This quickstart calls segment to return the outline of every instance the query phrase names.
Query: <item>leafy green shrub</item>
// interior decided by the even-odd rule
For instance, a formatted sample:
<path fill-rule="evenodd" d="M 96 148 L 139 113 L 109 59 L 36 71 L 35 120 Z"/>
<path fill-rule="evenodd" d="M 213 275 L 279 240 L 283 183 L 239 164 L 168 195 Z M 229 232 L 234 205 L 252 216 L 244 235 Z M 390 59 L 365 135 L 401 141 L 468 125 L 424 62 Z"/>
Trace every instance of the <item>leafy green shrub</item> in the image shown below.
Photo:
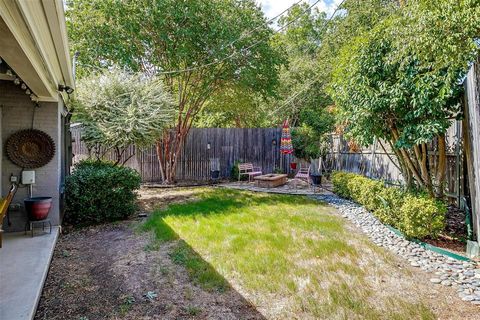
<path fill-rule="evenodd" d="M 350 195 L 350 198 L 356 202 L 359 202 L 359 198 L 363 180 L 361 176 L 356 175 L 352 175 L 348 177 L 347 185 L 348 191 Z"/>
<path fill-rule="evenodd" d="M 349 179 L 353 178 L 354 174 L 346 172 L 342 172 L 338 171 L 332 174 L 333 191 L 340 196 L 347 199 L 351 199 L 351 196 L 350 191 L 348 187 L 348 183 Z"/>
<path fill-rule="evenodd" d="M 368 178 L 357 174 L 345 172 L 334 172 L 332 176 L 333 187 L 333 191 L 340 196 L 354 201 L 364 206 L 369 210 L 383 223 L 390 225 L 399 229 L 408 237 L 415 238 L 436 237 L 444 228 L 446 208 L 445 204 L 426 195 L 421 192 L 408 192 L 398 188 L 385 186 L 382 182 L 374 180 Z"/>
<path fill-rule="evenodd" d="M 365 208 L 371 211 L 374 211 L 380 208 L 381 204 L 379 195 L 382 190 L 386 189 L 385 185 L 380 181 L 370 179 L 363 177 L 359 178 L 355 178 L 359 180 L 359 186 L 357 186 L 358 194 L 356 198 L 358 202 L 364 204 Z"/>
<path fill-rule="evenodd" d="M 436 200 L 424 195 L 421 196 L 407 195 L 401 208 L 400 207 L 401 229 L 407 237 L 424 238 L 428 236 L 431 237 L 436 237 L 444 229 L 446 208 L 444 204 Z"/>
<path fill-rule="evenodd" d="M 375 210 L 375 215 L 380 221 L 384 223 L 392 226 L 396 226 L 400 218 L 400 209 L 403 204 L 404 199 L 405 195 L 404 191 L 398 188 L 394 187 L 384 187 L 379 193 L 377 197 L 378 201 L 378 206 Z"/>
<path fill-rule="evenodd" d="M 285 173 L 283 169 L 279 167 L 275 167 L 273 171 L 274 174 L 283 174 Z"/>
<path fill-rule="evenodd" d="M 133 214 L 136 209 L 136 195 L 135 190 L 139 189 L 141 181 L 141 177 L 135 170 L 124 167 L 115 166 L 111 163 L 87 160 L 80 162 L 75 168 L 71 176 L 67 177 L 66 184 L 66 213 L 65 218 L 66 222 L 77 225 L 83 225 L 94 224 L 124 219 Z"/>
<path fill-rule="evenodd" d="M 314 108 L 310 107 L 306 107 L 302 108 L 299 114 L 299 126 L 292 129 L 292 142 L 294 149 L 294 153 L 295 157 L 309 161 L 320 157 L 326 155 L 331 148 L 331 139 L 330 134 L 334 128 L 335 118 L 331 111 L 326 108 L 325 105 L 331 105 L 331 101 L 324 101 L 324 107 L 321 107 L 317 105 Z"/>

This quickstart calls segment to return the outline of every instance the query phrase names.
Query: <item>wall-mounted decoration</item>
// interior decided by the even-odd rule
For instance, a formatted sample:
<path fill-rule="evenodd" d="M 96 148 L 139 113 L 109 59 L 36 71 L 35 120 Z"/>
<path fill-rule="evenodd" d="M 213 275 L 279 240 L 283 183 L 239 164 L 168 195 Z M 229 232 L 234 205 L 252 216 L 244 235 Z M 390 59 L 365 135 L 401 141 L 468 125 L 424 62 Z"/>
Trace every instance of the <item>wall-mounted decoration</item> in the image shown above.
<path fill-rule="evenodd" d="M 8 138 L 6 144 L 6 153 L 8 158 L 15 164 L 22 168 L 31 169 L 42 167 L 51 161 L 55 153 L 55 144 L 53 140 L 49 135 L 42 131 L 34 129 L 27 129 L 25 130 L 17 131 Z"/>

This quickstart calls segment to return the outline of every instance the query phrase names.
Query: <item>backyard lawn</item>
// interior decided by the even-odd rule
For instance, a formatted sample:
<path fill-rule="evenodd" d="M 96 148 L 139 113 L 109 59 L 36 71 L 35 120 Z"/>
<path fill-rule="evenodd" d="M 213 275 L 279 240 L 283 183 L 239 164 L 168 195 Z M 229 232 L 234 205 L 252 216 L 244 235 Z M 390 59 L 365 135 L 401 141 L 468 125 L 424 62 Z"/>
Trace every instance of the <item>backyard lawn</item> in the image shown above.
<path fill-rule="evenodd" d="M 60 240 L 36 319 L 269 319 L 471 319 L 476 307 L 457 300 L 453 289 L 430 285 L 427 277 L 384 250 L 375 246 L 356 229 L 335 213 L 334 209 L 314 200 L 298 196 L 275 195 L 211 188 L 165 190 L 157 189 L 142 189 L 141 200 L 144 211 L 153 211 L 148 219 L 89 228 L 69 233 Z"/>

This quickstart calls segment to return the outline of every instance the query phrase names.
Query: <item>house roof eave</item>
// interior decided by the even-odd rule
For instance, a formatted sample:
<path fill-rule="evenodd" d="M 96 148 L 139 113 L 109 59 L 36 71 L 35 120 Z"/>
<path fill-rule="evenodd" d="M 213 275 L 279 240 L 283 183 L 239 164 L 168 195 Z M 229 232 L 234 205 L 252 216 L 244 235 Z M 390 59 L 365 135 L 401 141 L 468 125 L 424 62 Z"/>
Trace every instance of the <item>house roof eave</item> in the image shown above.
<path fill-rule="evenodd" d="M 58 100 L 61 95 L 58 94 L 58 85 L 61 84 L 72 87 L 74 85 L 70 58 L 69 53 L 63 5 L 61 0 L 37 0 L 33 1 L 23 0 L 18 1 L 0 0 L 0 43 L 0 55 L 13 69 L 38 97 L 44 100 Z"/>

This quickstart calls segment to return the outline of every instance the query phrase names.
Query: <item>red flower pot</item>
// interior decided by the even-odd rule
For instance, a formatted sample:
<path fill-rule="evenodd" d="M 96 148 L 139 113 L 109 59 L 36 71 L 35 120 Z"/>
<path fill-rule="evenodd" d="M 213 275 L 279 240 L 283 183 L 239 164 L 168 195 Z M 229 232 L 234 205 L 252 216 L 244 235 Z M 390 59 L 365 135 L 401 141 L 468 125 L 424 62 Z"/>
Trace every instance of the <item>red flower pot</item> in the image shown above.
<path fill-rule="evenodd" d="M 292 163 L 291 161 L 290 166 L 292 170 L 296 170 L 297 166 L 297 163 L 293 162 Z"/>
<path fill-rule="evenodd" d="M 34 197 L 25 199 L 24 200 L 25 207 L 30 221 L 37 221 L 46 219 L 49 213 L 50 209 L 52 205 L 52 197 Z"/>

